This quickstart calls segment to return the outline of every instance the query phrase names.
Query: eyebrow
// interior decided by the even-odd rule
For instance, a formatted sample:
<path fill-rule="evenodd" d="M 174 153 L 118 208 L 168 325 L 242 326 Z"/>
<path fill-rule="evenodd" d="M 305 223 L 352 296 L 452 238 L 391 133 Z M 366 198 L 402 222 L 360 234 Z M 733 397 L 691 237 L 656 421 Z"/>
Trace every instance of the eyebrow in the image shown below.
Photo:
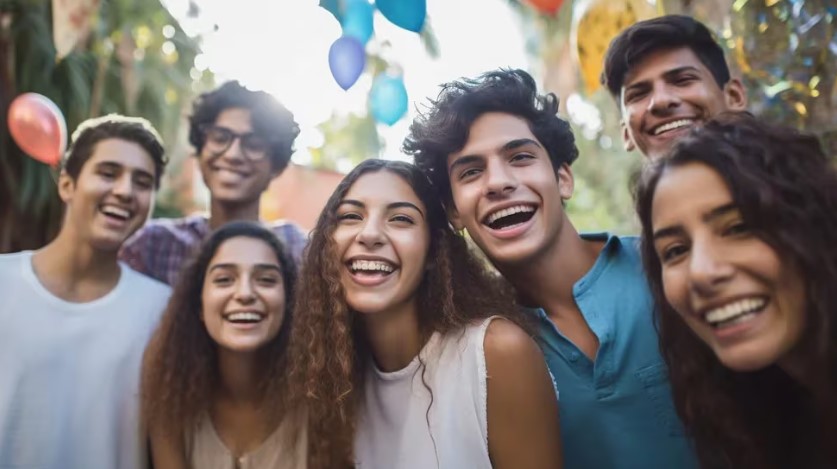
<path fill-rule="evenodd" d="M 118 162 L 112 161 L 101 161 L 96 163 L 96 167 L 105 167 L 117 169 L 126 169 L 125 165 Z M 147 171 L 143 169 L 138 168 L 128 169 L 133 172 L 153 179 L 154 175 Z"/>
<path fill-rule="evenodd" d="M 704 222 L 710 222 L 720 217 L 738 209 L 732 202 L 712 209 L 701 217 Z M 656 241 L 661 238 L 670 237 L 682 233 L 683 229 L 680 225 L 673 226 L 662 228 L 658 230 L 655 230 L 652 236 L 652 240 Z"/>
<path fill-rule="evenodd" d="M 666 79 L 669 79 L 680 74 L 688 71 L 695 72 L 701 72 L 697 67 L 690 65 L 685 66 L 679 67 L 664 72 L 662 76 Z M 637 82 L 631 84 L 625 87 L 625 92 L 636 88 L 640 88 L 646 85 L 652 80 L 648 79 Z"/>
<path fill-rule="evenodd" d="M 281 273 L 280 267 L 276 264 L 263 263 L 259 263 L 252 266 L 257 270 L 273 270 Z M 235 269 L 237 266 L 237 264 L 231 263 L 221 263 L 212 265 L 209 269 L 209 273 L 217 269 Z"/>
<path fill-rule="evenodd" d="M 390 210 L 400 208 L 409 208 L 413 209 L 419 213 L 423 218 L 425 217 L 424 213 L 419 207 L 412 203 L 404 201 L 400 201 L 398 202 L 394 202 L 387 205 L 387 209 Z M 365 208 L 365 204 L 360 201 L 352 199 L 344 199 L 340 204 L 340 206 L 346 204 L 358 207 L 359 208 Z"/>
<path fill-rule="evenodd" d="M 505 153 L 527 145 L 533 145 L 539 148 L 544 148 L 536 140 L 529 138 L 521 138 L 512 140 L 506 143 L 499 148 L 499 151 Z M 464 166 L 481 160 L 484 158 L 479 155 L 465 155 L 456 159 L 451 165 L 449 169 L 449 177 L 457 166 Z"/>

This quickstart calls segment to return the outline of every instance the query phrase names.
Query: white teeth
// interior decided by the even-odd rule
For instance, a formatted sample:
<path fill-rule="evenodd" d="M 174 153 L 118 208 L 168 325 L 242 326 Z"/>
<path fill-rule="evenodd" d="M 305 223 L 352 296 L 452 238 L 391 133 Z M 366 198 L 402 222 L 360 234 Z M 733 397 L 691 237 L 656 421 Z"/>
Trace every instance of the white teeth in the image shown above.
<path fill-rule="evenodd" d="M 361 260 L 356 260 L 351 263 L 351 269 L 354 271 L 380 271 L 388 273 L 393 272 L 394 268 L 391 264 L 383 261 Z"/>
<path fill-rule="evenodd" d="M 232 321 L 259 321 L 262 319 L 262 315 L 252 312 L 239 312 L 231 314 L 227 318 L 227 320 Z"/>
<path fill-rule="evenodd" d="M 108 205 L 102 207 L 101 211 L 105 214 L 114 216 L 125 219 L 130 218 L 130 211 L 117 207 Z"/>
<path fill-rule="evenodd" d="M 671 122 L 665 124 L 658 127 L 653 130 L 653 135 L 658 135 L 665 132 L 690 125 L 694 122 L 690 119 L 682 119 Z"/>
<path fill-rule="evenodd" d="M 535 208 L 530 206 L 524 205 L 515 206 L 500 210 L 491 214 L 486 220 L 486 224 L 491 224 L 503 217 L 509 216 L 518 213 L 527 213 L 534 212 Z"/>
<path fill-rule="evenodd" d="M 759 298 L 751 298 L 738 301 L 713 309 L 706 313 L 705 320 L 711 324 L 715 325 L 735 319 L 741 319 L 739 317 L 748 316 L 762 308 L 765 304 L 766 300 Z"/>

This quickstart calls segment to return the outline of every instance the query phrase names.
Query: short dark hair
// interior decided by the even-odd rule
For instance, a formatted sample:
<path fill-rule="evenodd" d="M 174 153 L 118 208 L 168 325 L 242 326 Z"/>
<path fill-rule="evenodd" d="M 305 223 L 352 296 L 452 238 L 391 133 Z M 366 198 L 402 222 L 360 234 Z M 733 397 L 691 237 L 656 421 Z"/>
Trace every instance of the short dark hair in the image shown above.
<path fill-rule="evenodd" d="M 150 156 L 153 161 L 155 169 L 155 187 L 159 187 L 165 167 L 168 162 L 160 135 L 147 119 L 136 117 L 129 117 L 117 114 L 110 114 L 103 116 L 86 120 L 77 127 L 72 136 L 72 143 L 66 154 L 61 167 L 73 180 L 77 179 L 84 165 L 93 154 L 96 146 L 100 141 L 113 138 L 135 143 L 145 150 Z"/>
<path fill-rule="evenodd" d="M 722 88 L 730 79 L 730 72 L 721 47 L 704 24 L 688 16 L 682 15 L 665 15 L 663 16 L 638 22 L 627 28 L 612 40 L 606 53 L 603 71 L 601 75 L 601 83 L 607 87 L 612 96 L 618 99 L 626 76 L 637 63 L 653 52 L 663 49 L 670 49 L 684 47 L 690 48 L 712 74 L 718 86 Z"/>
<path fill-rule="evenodd" d="M 269 141 L 269 156 L 273 170 L 279 172 L 285 169 L 294 151 L 293 144 L 300 131 L 292 113 L 268 93 L 261 91 L 251 91 L 236 81 L 230 81 L 212 91 L 201 94 L 194 102 L 191 116 L 189 118 L 189 140 L 199 156 L 205 142 L 205 137 L 202 126 L 214 124 L 219 114 L 225 110 L 233 108 L 242 108 L 250 111 L 253 131 Z"/>
<path fill-rule="evenodd" d="M 436 100 L 430 100 L 427 110 L 414 120 L 403 144 L 403 151 L 414 157 L 415 164 L 424 172 L 443 195 L 444 202 L 450 202 L 452 197 L 447 168 L 447 159 L 450 154 L 462 149 L 466 142 L 473 122 L 483 114 L 491 112 L 505 113 L 521 117 L 528 122 L 530 130 L 545 148 L 556 171 L 563 164 L 572 164 L 579 155 L 569 123 L 557 116 L 559 101 L 555 94 L 538 95 L 535 80 L 524 70 L 499 69 L 485 73 L 474 79 L 464 79 L 443 84 Z"/>
<path fill-rule="evenodd" d="M 837 254 L 833 246 L 837 243 L 837 173 L 816 138 L 791 128 L 772 125 L 744 113 L 722 113 L 678 142 L 667 155 L 644 168 L 635 188 L 635 202 L 642 228 L 641 252 L 651 290 L 655 300 L 661 352 L 668 366 L 675 406 L 695 444 L 697 453 L 704 467 L 766 468 L 779 461 L 799 461 L 798 445 L 773 445 L 769 443 L 792 439 L 797 428 L 814 428 L 814 444 L 821 450 L 835 451 L 825 438 L 834 434 L 818 429 L 837 428 L 837 410 L 833 397 L 837 382 Z M 806 392 L 775 364 L 754 372 L 737 372 L 725 367 L 706 344 L 694 334 L 666 299 L 660 259 L 653 245 L 652 209 L 655 191 L 666 170 L 696 162 L 708 166 L 723 179 L 747 228 L 772 248 L 783 262 L 798 267 L 806 287 L 807 324 L 800 342 L 804 344 L 804 362 L 817 374 Z M 726 459 L 726 464 L 718 465 L 719 459 Z M 788 426 L 789 420 L 801 424 Z M 799 467 L 811 467 L 801 462 Z"/>

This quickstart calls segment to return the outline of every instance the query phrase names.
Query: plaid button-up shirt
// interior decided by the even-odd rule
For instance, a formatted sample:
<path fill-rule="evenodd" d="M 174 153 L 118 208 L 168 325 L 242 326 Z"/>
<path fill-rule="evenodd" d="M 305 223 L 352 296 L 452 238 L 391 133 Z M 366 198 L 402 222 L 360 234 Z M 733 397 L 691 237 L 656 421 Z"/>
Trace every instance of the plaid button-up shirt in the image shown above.
<path fill-rule="evenodd" d="M 133 269 L 169 285 L 174 285 L 185 262 L 211 231 L 207 217 L 199 215 L 175 219 L 155 219 L 148 222 L 123 245 L 119 257 Z M 299 267 L 303 250 L 307 243 L 307 234 L 298 226 L 289 222 L 275 222 L 266 225 L 284 245 Z"/>

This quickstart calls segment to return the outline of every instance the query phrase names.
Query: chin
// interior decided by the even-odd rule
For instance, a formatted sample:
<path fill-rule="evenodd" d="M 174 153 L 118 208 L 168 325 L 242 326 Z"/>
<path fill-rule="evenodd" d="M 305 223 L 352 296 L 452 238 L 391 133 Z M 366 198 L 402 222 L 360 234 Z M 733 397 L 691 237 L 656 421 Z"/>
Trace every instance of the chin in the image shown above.
<path fill-rule="evenodd" d="M 722 365 L 736 372 L 755 372 L 769 367 L 777 363 L 777 357 L 761 355 L 750 354 L 735 356 L 726 356 L 722 354 L 721 355 L 717 355 Z"/>

